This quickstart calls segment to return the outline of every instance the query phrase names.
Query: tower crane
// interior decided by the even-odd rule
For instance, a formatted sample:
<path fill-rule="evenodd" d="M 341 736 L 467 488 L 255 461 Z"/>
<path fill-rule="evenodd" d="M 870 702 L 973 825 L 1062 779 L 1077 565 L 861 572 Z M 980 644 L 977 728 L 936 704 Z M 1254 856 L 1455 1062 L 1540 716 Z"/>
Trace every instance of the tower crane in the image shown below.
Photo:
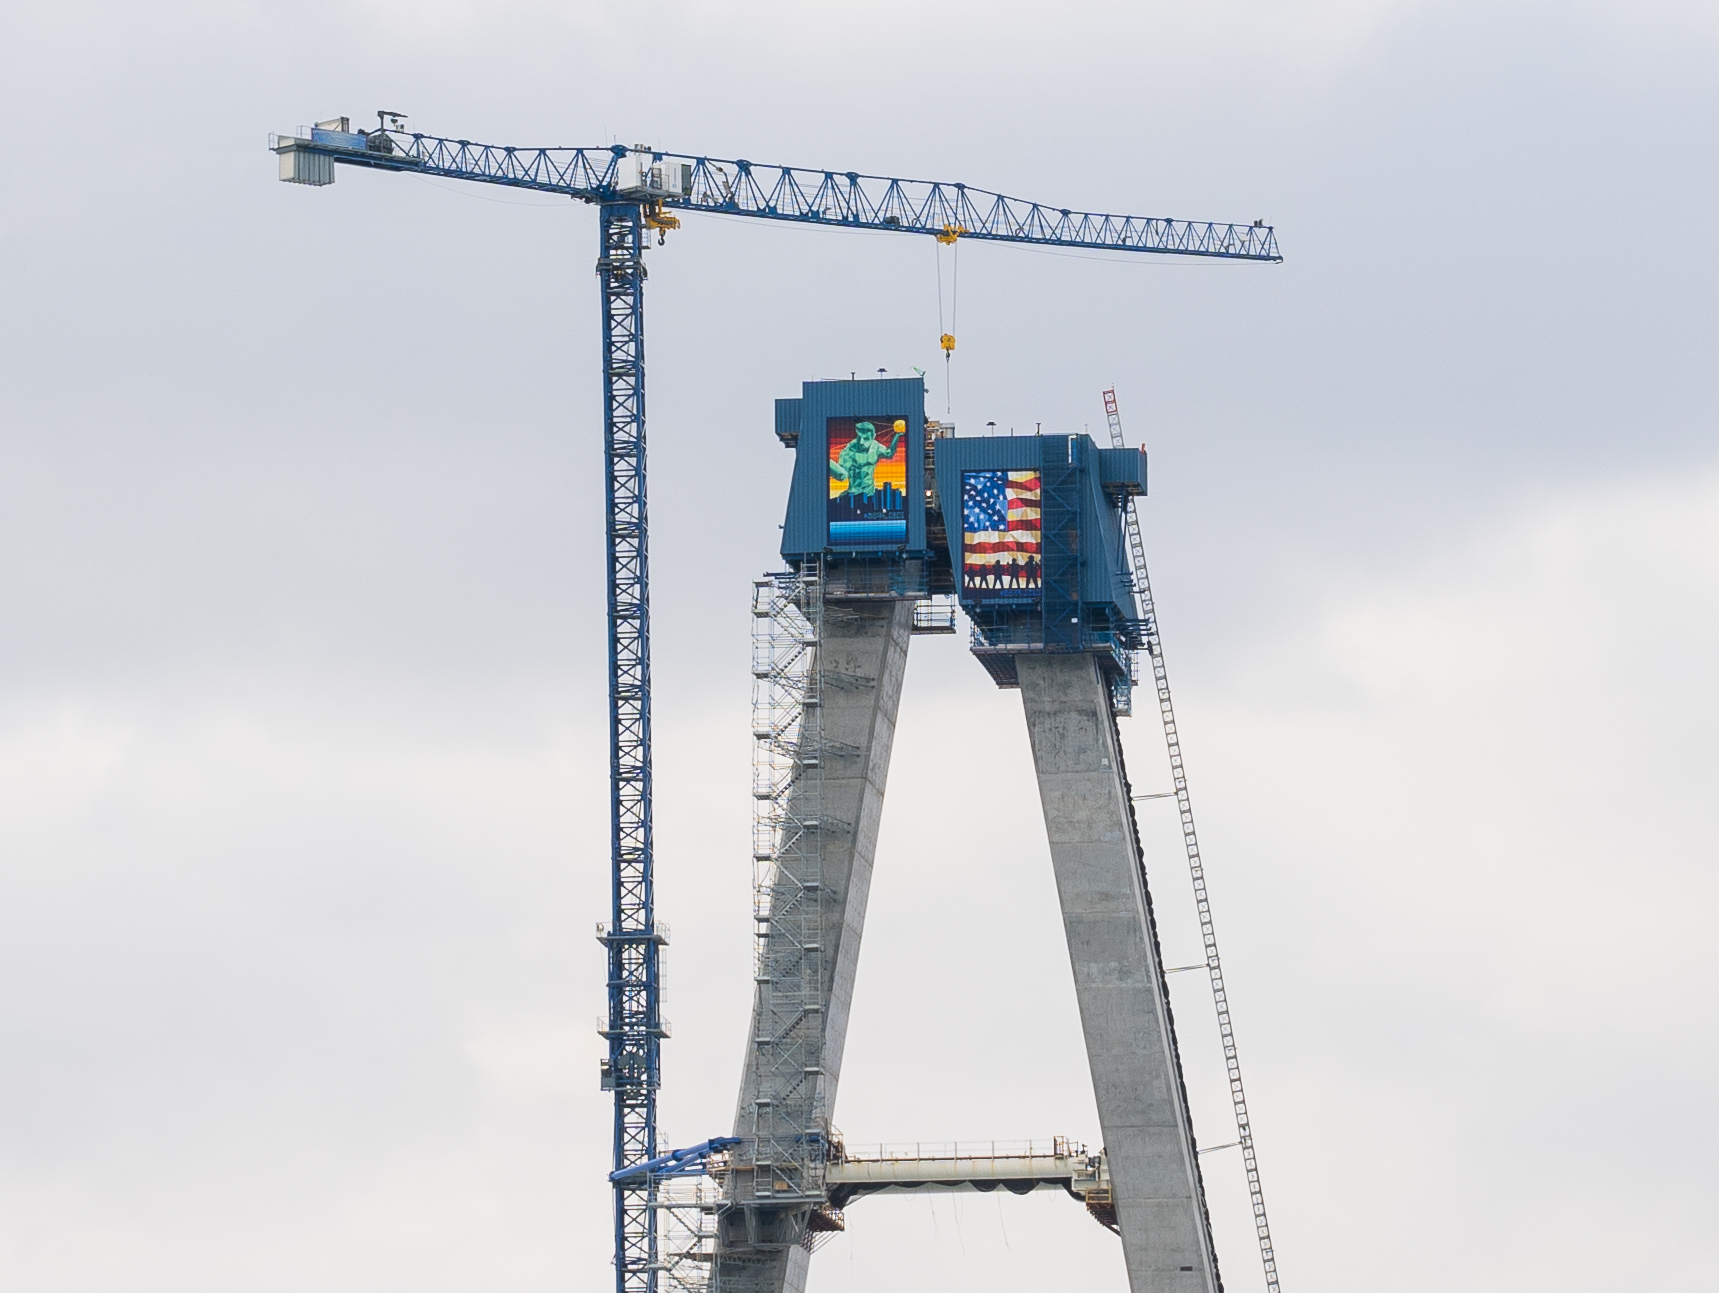
<path fill-rule="evenodd" d="M 376 128 L 353 130 L 349 117 L 330 118 L 294 135 L 269 137 L 283 181 L 316 187 L 332 184 L 337 165 L 427 175 L 562 195 L 597 207 L 605 473 L 612 888 L 610 919 L 598 930 L 608 958 L 607 1056 L 601 1064 L 601 1085 L 614 1095 L 613 1162 L 616 1293 L 658 1293 L 657 1220 L 647 1192 L 635 1188 L 642 1168 L 672 1158 L 658 1152 L 656 1109 L 663 1035 L 657 953 L 664 941 L 654 913 L 644 319 L 645 252 L 653 232 L 660 244 L 688 212 L 703 212 L 832 227 L 928 235 L 947 244 L 963 239 L 1116 252 L 1280 262 L 1274 229 L 1263 222 L 1217 223 L 1084 212 L 1018 199 L 957 183 L 931 182 L 677 154 L 646 146 L 528 147 L 492 145 L 407 131 L 403 113 L 382 111 Z"/>

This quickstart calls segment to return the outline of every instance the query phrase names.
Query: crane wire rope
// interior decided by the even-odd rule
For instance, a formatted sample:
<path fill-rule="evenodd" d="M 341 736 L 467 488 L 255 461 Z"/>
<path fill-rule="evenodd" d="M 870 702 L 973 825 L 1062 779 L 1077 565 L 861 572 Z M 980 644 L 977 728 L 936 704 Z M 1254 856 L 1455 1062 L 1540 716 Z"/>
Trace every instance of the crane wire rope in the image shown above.
<path fill-rule="evenodd" d="M 1223 1050 L 1238 1140 L 1233 1145 L 1241 1149 L 1256 1234 L 1268 1293 L 1280 1293 L 1279 1279 L 1263 1195 L 1228 998 L 1219 955 L 1205 874 L 1191 807 L 1186 774 L 1161 645 L 1135 500 L 1130 496 L 1124 515 L 1136 592 L 1142 613 L 1144 648 L 1151 663 L 1194 895 Z M 1125 447 L 1115 390 L 1106 390 L 1103 395 L 1112 447 Z M 1168 797 L 1152 795 L 1140 799 Z"/>
<path fill-rule="evenodd" d="M 943 286 L 943 243 L 940 239 L 935 243 L 936 272 L 938 301 L 939 335 L 947 335 Z M 949 380 L 948 355 L 947 349 L 945 353 L 946 365 L 946 415 L 952 402 Z"/>
<path fill-rule="evenodd" d="M 952 391 L 951 362 L 956 343 L 956 319 L 958 308 L 958 274 L 959 236 L 968 231 L 962 226 L 953 223 L 944 225 L 942 232 L 934 235 L 937 246 L 937 273 L 940 343 L 945 360 L 946 416 L 952 417 Z M 946 328 L 943 289 L 943 249 L 946 245 L 951 249 L 950 298 Z"/>

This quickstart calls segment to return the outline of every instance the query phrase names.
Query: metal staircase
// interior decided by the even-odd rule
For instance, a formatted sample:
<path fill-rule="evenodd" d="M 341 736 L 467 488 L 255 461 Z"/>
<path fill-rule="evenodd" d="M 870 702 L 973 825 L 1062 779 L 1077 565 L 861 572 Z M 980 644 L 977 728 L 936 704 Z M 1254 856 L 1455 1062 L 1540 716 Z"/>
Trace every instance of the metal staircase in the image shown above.
<path fill-rule="evenodd" d="M 824 573 L 820 560 L 808 559 L 796 569 L 755 580 L 753 652 L 754 700 L 754 910 L 756 1003 L 749 1102 L 756 1116 L 735 1156 L 733 1201 L 738 1204 L 822 1203 L 825 1123 L 822 1082 L 824 1029 L 823 848 L 822 795 L 823 765 L 822 652 Z"/>

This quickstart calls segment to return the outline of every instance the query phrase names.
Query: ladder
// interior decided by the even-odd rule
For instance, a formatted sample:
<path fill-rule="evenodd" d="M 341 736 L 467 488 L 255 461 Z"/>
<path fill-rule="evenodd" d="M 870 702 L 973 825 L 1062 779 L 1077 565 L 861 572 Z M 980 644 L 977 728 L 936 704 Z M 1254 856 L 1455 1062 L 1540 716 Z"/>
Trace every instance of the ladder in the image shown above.
<path fill-rule="evenodd" d="M 1135 591 L 1140 601 L 1144 646 L 1152 668 L 1188 862 L 1225 1061 L 1239 1144 L 1243 1157 L 1254 1222 L 1268 1293 L 1281 1293 L 1231 1017 L 1176 724 L 1150 585 L 1139 521 L 1133 498 L 1128 498 L 1124 514 Z M 1115 390 L 1105 390 L 1103 396 L 1112 447 L 1125 448 Z"/>

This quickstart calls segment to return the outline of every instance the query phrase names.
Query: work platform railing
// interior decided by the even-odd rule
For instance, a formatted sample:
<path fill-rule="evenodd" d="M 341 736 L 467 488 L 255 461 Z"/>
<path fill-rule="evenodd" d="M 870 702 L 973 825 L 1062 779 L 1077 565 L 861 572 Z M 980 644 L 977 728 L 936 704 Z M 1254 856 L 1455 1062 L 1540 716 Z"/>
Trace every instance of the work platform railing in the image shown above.
<path fill-rule="evenodd" d="M 1116 1223 L 1108 1166 L 1104 1153 L 1089 1154 L 1084 1145 L 1065 1136 L 1042 1141 L 913 1142 L 851 1148 L 839 1138 L 833 1139 L 824 1175 L 832 1206 L 839 1208 L 862 1196 L 896 1192 L 952 1193 L 961 1191 L 1027 1193 L 1042 1189 L 1062 1190 L 1082 1202 L 1099 1222 L 1114 1231 Z"/>

